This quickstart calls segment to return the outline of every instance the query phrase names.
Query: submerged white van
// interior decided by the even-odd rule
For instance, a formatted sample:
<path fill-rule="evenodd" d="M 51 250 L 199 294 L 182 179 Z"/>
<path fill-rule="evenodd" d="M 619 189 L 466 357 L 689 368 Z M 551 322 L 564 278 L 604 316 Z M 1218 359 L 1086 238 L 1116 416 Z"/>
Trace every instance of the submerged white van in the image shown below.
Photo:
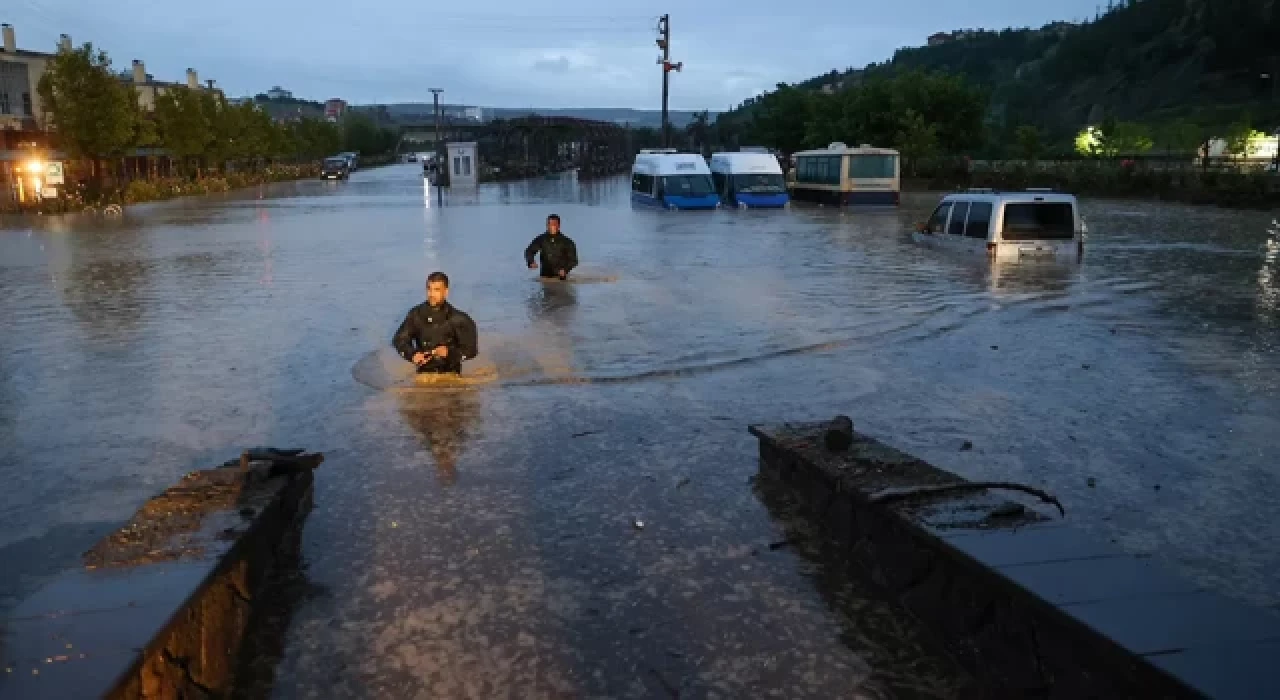
<path fill-rule="evenodd" d="M 642 149 L 635 159 L 632 171 L 632 203 L 657 206 L 668 209 L 715 209 L 719 207 L 719 200 L 708 165 L 700 154 L 680 153 L 673 149 Z"/>
<path fill-rule="evenodd" d="M 965 192 L 946 195 L 926 223 L 919 225 L 913 235 L 914 240 L 927 246 L 983 254 L 993 259 L 1016 260 L 1042 258 L 1060 260 L 1081 260 L 1083 253 L 1085 227 L 1075 196 L 1044 189 L 1034 189 L 1012 192 L 999 192 L 988 189 L 972 189 Z"/>
<path fill-rule="evenodd" d="M 778 159 L 765 149 L 745 147 L 739 151 L 714 153 L 710 160 L 710 169 L 715 186 L 723 204 L 745 208 L 781 208 L 787 206 L 789 199 L 785 179 Z"/>

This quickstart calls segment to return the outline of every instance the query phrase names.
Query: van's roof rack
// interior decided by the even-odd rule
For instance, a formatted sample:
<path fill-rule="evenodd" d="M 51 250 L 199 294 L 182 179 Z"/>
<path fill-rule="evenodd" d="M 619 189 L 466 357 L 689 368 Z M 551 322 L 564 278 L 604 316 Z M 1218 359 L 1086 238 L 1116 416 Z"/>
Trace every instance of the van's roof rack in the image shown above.
<path fill-rule="evenodd" d="M 1056 189 L 1052 187 L 1029 187 L 1024 191 L 1031 192 L 1044 192 L 1049 193 L 1056 192 Z"/>
<path fill-rule="evenodd" d="M 995 193 L 998 191 L 993 188 L 983 187 L 970 187 L 965 190 L 965 192 L 970 193 Z"/>
<path fill-rule="evenodd" d="M 677 149 L 671 148 L 646 148 L 640 150 L 640 153 L 645 154 L 674 154 L 678 153 Z"/>

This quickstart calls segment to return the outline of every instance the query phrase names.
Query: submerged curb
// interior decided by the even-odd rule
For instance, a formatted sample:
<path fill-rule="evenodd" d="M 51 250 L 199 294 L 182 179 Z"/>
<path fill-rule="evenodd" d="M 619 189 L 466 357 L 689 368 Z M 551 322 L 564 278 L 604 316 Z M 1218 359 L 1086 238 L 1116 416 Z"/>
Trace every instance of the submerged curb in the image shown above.
<path fill-rule="evenodd" d="M 1218 596 L 1040 513 L 858 433 L 845 452 L 824 448 L 827 422 L 748 427 L 759 440 L 761 477 L 782 483 L 850 554 L 850 568 L 884 589 L 926 624 L 965 668 L 1001 696 L 1057 698 L 1110 697 L 1181 698 L 1251 698 L 1268 696 L 1280 681 L 1273 659 L 1280 658 L 1280 617 Z"/>
<path fill-rule="evenodd" d="M 83 556 L 83 566 L 63 573 L 17 607 L 6 621 L 0 641 L 0 700 L 104 697 L 113 699 L 218 697 L 229 691 L 235 679 L 239 653 L 255 613 L 254 603 L 280 569 L 295 566 L 302 525 L 312 505 L 313 469 L 323 461 L 323 455 L 260 447 L 219 468 L 195 472 L 142 506 L 128 523 L 104 538 Z"/>

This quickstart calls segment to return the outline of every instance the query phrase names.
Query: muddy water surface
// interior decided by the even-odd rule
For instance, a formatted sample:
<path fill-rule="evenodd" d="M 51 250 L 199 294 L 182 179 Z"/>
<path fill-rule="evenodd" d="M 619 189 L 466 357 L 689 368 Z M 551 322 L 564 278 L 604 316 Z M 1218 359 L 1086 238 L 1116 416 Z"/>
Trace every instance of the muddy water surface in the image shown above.
<path fill-rule="evenodd" d="M 1085 202 L 1092 235 L 1086 263 L 1076 266 L 992 266 L 913 246 L 904 232 L 933 205 L 929 196 L 911 197 L 902 211 L 870 214 L 799 208 L 781 212 L 666 213 L 629 208 L 625 181 L 538 180 L 434 197 L 411 166 L 359 172 L 347 183 L 303 182 L 213 198 L 139 207 L 115 223 L 71 218 L 0 222 L 0 543 L 0 608 L 28 592 L 186 470 L 222 461 L 249 444 L 297 445 L 326 452 L 305 543 L 307 593 L 295 601 L 274 691 L 277 697 L 490 695 L 506 688 L 548 695 L 779 695 L 947 697 L 965 678 L 892 611 L 825 569 L 822 557 L 791 546 L 772 549 L 788 523 L 786 503 L 754 494 L 755 448 L 745 424 L 851 414 L 862 430 L 970 477 L 1012 479 L 1047 488 L 1064 500 L 1070 519 L 1134 552 L 1152 554 L 1206 585 L 1264 605 L 1278 605 L 1277 432 L 1280 427 L 1280 234 L 1270 215 L 1119 202 Z M 487 380 L 464 389 L 390 390 L 399 370 L 383 349 L 406 309 L 421 300 L 423 276 L 436 268 L 451 274 L 453 302 L 477 319 Z M 524 266 L 520 253 L 549 213 L 560 213 L 584 260 L 582 284 L 539 283 Z"/>

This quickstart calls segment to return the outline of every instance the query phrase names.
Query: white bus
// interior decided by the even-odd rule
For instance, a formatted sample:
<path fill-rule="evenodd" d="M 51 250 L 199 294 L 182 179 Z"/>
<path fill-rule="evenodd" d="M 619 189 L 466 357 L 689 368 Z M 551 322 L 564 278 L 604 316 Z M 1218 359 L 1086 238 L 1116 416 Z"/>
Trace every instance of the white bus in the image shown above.
<path fill-rule="evenodd" d="M 926 223 L 919 225 L 913 235 L 914 240 L 927 246 L 984 255 L 993 260 L 1014 261 L 1040 258 L 1071 261 L 1082 260 L 1086 228 L 1073 195 L 1040 189 L 1012 192 L 998 192 L 988 189 L 972 189 L 965 192 L 946 195 Z"/>
<path fill-rule="evenodd" d="M 739 152 L 714 153 L 710 161 L 710 168 L 717 192 L 724 204 L 746 208 L 779 208 L 787 206 L 789 199 L 785 179 L 777 158 L 766 150 L 742 148 Z"/>
<path fill-rule="evenodd" d="M 796 201 L 809 201 L 838 206 L 873 206 L 896 207 L 900 202 L 900 153 L 894 149 L 876 148 L 865 144 L 856 148 L 849 148 L 842 142 L 831 143 L 827 148 L 798 152 L 793 155 L 794 171 L 790 194 Z"/>
<path fill-rule="evenodd" d="M 667 209 L 715 209 L 720 205 L 708 166 L 701 155 L 689 153 L 680 153 L 673 149 L 642 149 L 635 159 L 632 172 L 632 203 L 663 207 Z"/>

